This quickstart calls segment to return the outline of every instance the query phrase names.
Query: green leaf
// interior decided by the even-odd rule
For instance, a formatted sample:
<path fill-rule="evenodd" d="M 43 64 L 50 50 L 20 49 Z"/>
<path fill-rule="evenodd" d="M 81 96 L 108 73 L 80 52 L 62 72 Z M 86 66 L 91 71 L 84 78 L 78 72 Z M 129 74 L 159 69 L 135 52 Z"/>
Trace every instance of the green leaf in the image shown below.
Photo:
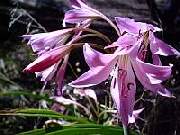
<path fill-rule="evenodd" d="M 34 130 L 27 132 L 25 132 L 17 135 L 33 135 L 43 133 L 41 134 L 50 135 L 112 135 L 110 134 L 115 135 L 123 135 L 123 128 L 118 126 L 106 126 L 95 124 L 72 124 L 74 125 L 66 126 L 62 126 L 61 128 L 53 130 L 48 130 L 48 132 L 46 132 L 46 130 L 42 128 L 43 129 Z M 130 135 L 137 135 L 137 134 L 131 131 L 129 134 Z"/>
<path fill-rule="evenodd" d="M 33 108 L 29 108 L 27 109 L 23 109 L 13 110 L 9 110 L 7 113 L 7 110 L 5 114 L 5 112 L 1 113 L 0 114 L 1 115 L 5 115 L 20 116 L 35 117 L 42 117 L 57 118 L 62 118 L 66 120 L 73 121 L 75 121 L 79 123 L 92 123 L 87 120 L 88 119 L 83 118 L 79 118 L 71 116 L 61 114 L 52 110 L 48 109 L 39 109 Z M 10 112 L 12 113 L 9 113 Z"/>
<path fill-rule="evenodd" d="M 18 135 L 41 135 L 45 134 L 45 130 L 43 128 L 41 129 L 36 129 L 29 131 L 17 134 Z"/>
<path fill-rule="evenodd" d="M 60 130 L 53 132 L 45 134 L 46 135 L 98 135 L 96 134 L 101 135 L 123 135 L 123 130 L 119 129 L 107 128 L 67 128 L 69 129 Z"/>
<path fill-rule="evenodd" d="M 0 73 L 0 81 L 1 81 L 12 84 L 18 87 L 19 88 L 21 88 L 21 86 L 20 86 L 16 83 L 12 81 L 1 72 Z"/>
<path fill-rule="evenodd" d="M 108 126 L 97 124 L 74 124 L 70 126 L 64 126 L 64 128 L 70 128 L 68 127 L 79 128 L 113 128 L 120 129 L 123 127 L 115 126 Z"/>

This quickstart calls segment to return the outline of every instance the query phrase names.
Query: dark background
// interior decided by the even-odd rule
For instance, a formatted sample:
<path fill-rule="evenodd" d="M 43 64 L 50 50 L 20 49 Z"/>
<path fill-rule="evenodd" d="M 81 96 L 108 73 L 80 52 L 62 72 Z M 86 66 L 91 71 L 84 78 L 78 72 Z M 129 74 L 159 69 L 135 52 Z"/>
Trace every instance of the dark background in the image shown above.
<path fill-rule="evenodd" d="M 44 27 L 48 32 L 62 28 L 62 21 L 65 10 L 66 11 L 70 8 L 66 0 L 2 0 L 0 2 L 0 75 L 0 92 L 4 91 L 18 89 L 18 86 L 28 89 L 31 91 L 37 91 L 41 88 L 42 84 L 34 75 L 22 73 L 23 68 L 31 61 L 34 59 L 31 49 L 25 45 L 20 36 L 27 33 L 33 33 L 44 32 Z M 132 17 L 140 21 L 151 23 L 157 25 L 163 29 L 163 32 L 157 34 L 160 38 L 171 45 L 178 50 L 180 50 L 180 0 L 110 0 L 90 0 L 86 2 L 92 7 L 99 10 L 112 19 L 116 16 Z M 180 135 L 180 79 L 179 75 L 180 69 L 180 64 L 179 59 L 172 55 L 171 57 L 161 58 L 165 64 L 172 63 L 174 64 L 172 77 L 164 84 L 170 87 L 173 93 L 176 97 L 176 99 L 169 99 L 158 96 L 154 97 L 146 97 L 152 101 L 144 101 L 145 110 L 142 116 L 146 120 L 145 124 L 141 121 L 137 121 L 137 125 L 144 134 L 151 135 Z M 27 119 L 12 117 L 0 117 L 0 134 L 13 134 L 22 131 L 33 129 L 35 124 L 41 127 L 42 123 L 36 124 L 36 119 Z M 25 104 L 17 98 L 7 97 L 0 97 L 0 110 L 10 108 L 38 106 L 34 101 Z M 109 36 L 113 34 L 112 28 L 105 24 L 94 23 L 92 27 L 102 30 Z M 73 52 L 73 59 L 70 60 L 73 67 L 75 67 L 75 63 L 77 60 L 82 61 L 82 54 L 78 52 Z M 80 65 L 82 72 L 77 72 L 78 76 L 84 71 L 86 71 L 87 66 L 83 62 Z M 6 82 L 3 75 L 19 85 L 17 86 Z M 66 73 L 68 77 L 72 78 L 74 77 L 69 67 Z M 33 20 L 34 18 L 39 24 L 39 25 Z"/>

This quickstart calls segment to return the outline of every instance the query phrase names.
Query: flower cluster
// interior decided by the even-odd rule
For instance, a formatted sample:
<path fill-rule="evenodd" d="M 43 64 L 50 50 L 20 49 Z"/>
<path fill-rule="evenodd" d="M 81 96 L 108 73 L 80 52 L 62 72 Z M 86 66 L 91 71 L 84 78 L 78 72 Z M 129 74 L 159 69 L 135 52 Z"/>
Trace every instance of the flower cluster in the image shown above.
<path fill-rule="evenodd" d="M 133 114 L 135 100 L 136 86 L 135 77 L 139 80 L 145 89 L 149 90 L 156 94 L 157 93 L 163 96 L 172 97 L 172 95 L 161 83 L 169 78 L 171 74 L 171 69 L 172 65 L 164 66 L 162 64 L 159 55 L 167 56 L 170 55 L 180 55 L 180 53 L 176 50 L 161 40 L 154 36 L 154 32 L 162 30 L 161 29 L 150 24 L 135 21 L 134 19 L 118 17 L 115 18 L 116 26 L 113 22 L 100 12 L 88 6 L 81 0 L 70 0 L 73 9 L 66 12 L 63 22 L 64 28 L 68 22 L 76 25 L 74 28 L 68 28 L 47 33 L 43 33 L 32 35 L 24 35 L 23 37 L 28 40 L 28 44 L 30 44 L 34 52 L 37 53 L 38 57 L 35 61 L 30 64 L 23 70 L 27 72 L 35 72 L 37 76 L 41 76 L 41 81 L 48 81 L 55 79 L 57 86 L 55 96 L 62 96 L 62 84 L 65 70 L 71 50 L 77 47 L 83 46 L 83 51 L 86 62 L 90 68 L 90 70 L 81 75 L 77 80 L 73 81 L 69 84 L 73 87 L 80 88 L 88 87 L 99 84 L 107 79 L 111 76 L 111 84 L 110 91 L 117 109 L 118 115 L 124 125 L 127 126 L 134 115 Z M 108 23 L 116 30 L 118 37 L 117 41 L 111 42 L 108 37 L 97 31 L 90 29 L 89 27 L 92 21 L 99 18 L 104 19 Z M 83 37 L 92 36 L 92 35 L 104 39 L 108 44 L 104 49 L 114 48 L 114 52 L 110 54 L 104 54 L 93 49 L 91 43 L 83 43 L 79 42 Z M 147 61 L 147 57 L 151 57 L 152 62 Z M 86 34 L 82 33 L 86 30 Z"/>

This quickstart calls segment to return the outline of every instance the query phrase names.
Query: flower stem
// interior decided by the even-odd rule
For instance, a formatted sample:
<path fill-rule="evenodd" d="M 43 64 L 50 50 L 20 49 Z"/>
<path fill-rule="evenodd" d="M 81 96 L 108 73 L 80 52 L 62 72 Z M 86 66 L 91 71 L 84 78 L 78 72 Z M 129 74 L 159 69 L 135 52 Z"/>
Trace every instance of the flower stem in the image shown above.
<path fill-rule="evenodd" d="M 106 20 L 116 31 L 118 36 L 121 36 L 121 32 L 120 31 L 117 27 L 109 18 L 99 11 L 94 9 L 89 9 L 92 11 L 100 15 L 102 19 Z"/>
<path fill-rule="evenodd" d="M 93 33 L 97 35 L 105 40 L 109 43 L 111 43 L 111 40 L 105 35 L 95 30 L 89 28 L 77 27 L 78 28 L 74 28 L 74 30 L 86 31 L 87 32 Z"/>
<path fill-rule="evenodd" d="M 104 18 L 116 31 L 118 36 L 121 36 L 121 34 L 119 30 L 115 24 L 108 18 L 105 16 Z"/>
<path fill-rule="evenodd" d="M 123 123 L 123 127 L 124 135 L 128 135 L 127 128 Z"/>
<path fill-rule="evenodd" d="M 72 42 L 76 42 L 83 39 L 87 37 L 98 37 L 104 40 L 104 41 L 108 41 L 106 42 L 110 43 L 109 40 L 108 40 L 102 36 L 97 34 L 85 34 L 87 35 L 83 35 L 78 38 Z"/>

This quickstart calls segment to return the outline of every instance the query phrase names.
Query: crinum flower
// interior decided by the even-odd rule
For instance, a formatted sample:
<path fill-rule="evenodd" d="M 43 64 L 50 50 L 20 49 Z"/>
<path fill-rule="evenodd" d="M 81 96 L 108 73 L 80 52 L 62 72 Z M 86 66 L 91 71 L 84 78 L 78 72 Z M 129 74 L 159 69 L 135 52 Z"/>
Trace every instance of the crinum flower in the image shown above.
<path fill-rule="evenodd" d="M 36 75 L 41 77 L 41 81 L 47 81 L 51 80 L 54 75 L 55 70 L 56 72 L 57 67 L 59 64 L 59 60 L 51 58 L 56 56 L 54 55 L 56 54 L 57 56 L 57 52 L 60 50 L 65 50 L 69 48 L 65 46 L 61 46 L 66 42 L 68 37 L 72 34 L 73 30 L 72 28 L 68 29 L 59 30 L 51 32 L 34 34 L 35 35 L 25 35 L 21 36 L 26 40 L 28 40 L 27 44 L 31 46 L 32 50 L 37 54 L 38 54 L 38 59 L 33 63 L 32 63 L 26 67 L 25 71 L 32 72 L 36 72 Z M 50 60 L 47 62 L 46 58 Z M 46 62 L 46 64 L 44 63 L 42 62 Z"/>
<path fill-rule="evenodd" d="M 22 37 L 27 40 L 28 40 L 28 45 L 31 45 L 33 51 L 38 54 L 38 58 L 33 62 L 28 65 L 24 70 L 24 71 L 29 72 L 35 72 L 37 76 L 41 76 L 41 81 L 51 81 L 54 77 L 57 85 L 57 91 L 61 91 L 63 78 L 68 61 L 69 57 L 69 54 L 73 47 L 74 46 L 70 45 L 73 41 L 79 38 L 83 31 L 79 30 L 74 31 L 74 28 L 70 28 L 68 29 L 59 30 L 52 32 L 42 33 L 31 35 L 23 35 Z M 91 21 L 90 17 L 83 20 L 83 21 L 76 19 L 77 21 L 73 22 L 71 16 L 74 11 L 68 11 L 65 15 L 63 22 L 75 23 L 77 23 L 77 27 L 85 28 L 89 27 Z M 88 7 L 86 4 L 79 0 L 71 0 L 72 7 L 76 9 L 82 7 Z M 66 45 L 65 44 L 65 43 L 70 36 L 73 36 L 71 41 Z M 60 94 L 54 94 L 56 95 L 60 95 L 63 93 L 61 92 L 57 92 Z M 62 63 L 60 67 L 61 68 L 58 68 L 60 64 L 61 63 Z M 74 32 L 72 35 L 72 31 Z"/>
<path fill-rule="evenodd" d="M 108 78 L 110 74 L 112 75 L 111 88 L 111 94 L 116 104 L 117 110 L 118 108 L 118 113 L 122 120 L 123 124 L 127 126 L 128 122 L 128 117 L 133 115 L 132 114 L 134 106 L 135 96 L 136 85 L 135 80 L 135 74 L 140 81 L 144 86 L 144 82 L 147 84 L 143 87 L 146 87 L 154 92 L 158 93 L 162 93 L 167 96 L 172 96 L 165 88 L 161 86 L 160 82 L 162 82 L 162 80 L 166 80 L 170 76 L 171 72 L 171 66 L 166 66 L 154 65 L 149 63 L 145 63 L 139 59 L 136 55 L 138 47 L 140 42 L 134 42 L 132 47 L 128 48 L 125 45 L 123 50 L 118 48 L 113 54 L 103 54 L 93 49 L 87 44 L 85 45 L 83 50 L 86 61 L 90 68 L 90 70 L 82 75 L 76 80 L 70 83 L 71 86 L 79 88 L 92 86 L 100 83 Z"/>
<path fill-rule="evenodd" d="M 171 74 L 171 69 L 172 65 L 168 66 L 162 66 L 160 59 L 158 55 L 166 55 L 164 56 L 173 55 L 179 55 L 179 52 L 175 49 L 154 36 L 153 32 L 159 31 L 160 29 L 150 24 L 143 23 L 141 22 L 137 22 L 133 19 L 126 18 L 116 17 L 116 21 L 117 25 L 120 30 L 124 35 L 119 37 L 118 40 L 111 45 L 110 45 L 105 48 L 117 47 L 116 51 L 112 54 L 103 54 L 94 50 L 87 44 L 84 48 L 84 56 L 86 61 L 90 68 L 90 70 L 82 75 L 76 80 L 70 83 L 71 86 L 80 88 L 92 86 L 100 83 L 105 80 L 111 75 L 112 77 L 110 90 L 118 111 L 118 113 L 121 118 L 122 122 L 126 127 L 129 122 L 128 118 L 132 118 L 135 101 L 135 92 L 136 88 L 135 77 L 137 78 L 146 89 L 150 90 L 154 93 L 161 94 L 163 96 L 172 97 L 172 95 L 161 83 L 169 78 Z M 150 50 L 152 53 L 153 64 L 149 63 L 145 63 L 145 59 L 147 56 L 148 47 L 150 44 Z"/>
<path fill-rule="evenodd" d="M 121 32 L 126 32 L 137 37 L 138 38 L 142 38 L 143 40 L 143 45 L 141 49 L 141 51 L 145 51 L 143 52 L 145 53 L 148 47 L 148 45 L 150 45 L 150 49 L 152 53 L 153 63 L 156 64 L 161 64 L 160 59 L 158 55 L 168 56 L 169 55 L 176 55 L 180 56 L 180 53 L 175 49 L 161 40 L 159 38 L 155 37 L 154 32 L 159 31 L 161 31 L 161 29 L 157 27 L 154 27 L 153 25 L 141 22 L 137 22 L 133 19 L 128 18 L 116 17 L 116 22 L 118 27 Z M 141 59 L 144 59 L 145 54 L 141 53 Z"/>
<path fill-rule="evenodd" d="M 89 26 L 92 20 L 101 18 L 102 19 L 106 20 L 116 31 L 118 35 L 121 35 L 118 29 L 111 20 L 102 13 L 99 11 L 88 6 L 84 1 L 80 0 L 70 0 L 71 4 L 73 9 L 70 10 L 66 12 L 64 18 L 63 23 L 64 25 L 67 21 L 67 23 L 80 24 L 84 26 Z"/>

